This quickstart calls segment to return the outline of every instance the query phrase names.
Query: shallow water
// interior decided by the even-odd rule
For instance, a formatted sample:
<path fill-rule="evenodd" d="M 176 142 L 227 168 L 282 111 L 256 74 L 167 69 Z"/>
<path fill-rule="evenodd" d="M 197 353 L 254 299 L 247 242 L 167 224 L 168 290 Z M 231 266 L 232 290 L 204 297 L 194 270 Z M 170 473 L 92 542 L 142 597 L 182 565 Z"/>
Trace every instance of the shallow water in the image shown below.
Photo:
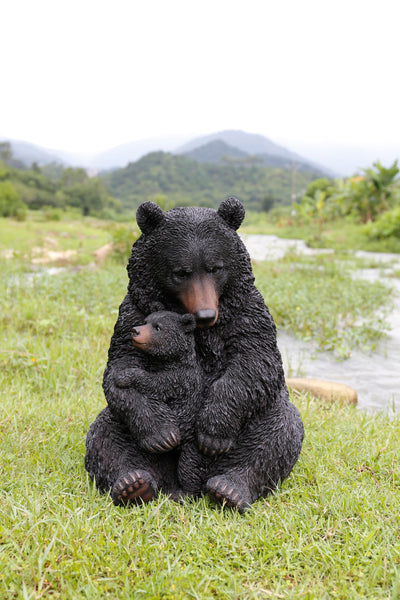
<path fill-rule="evenodd" d="M 301 376 L 348 384 L 358 392 L 358 407 L 375 411 L 386 407 L 400 413 L 400 279 L 390 278 L 393 268 L 400 269 L 400 255 L 357 251 L 355 256 L 381 262 L 383 269 L 361 269 L 355 275 L 372 281 L 378 279 L 397 291 L 393 310 L 386 318 L 391 327 L 388 337 L 380 343 L 376 351 L 367 354 L 356 350 L 348 360 L 337 361 L 330 352 L 315 352 L 315 347 L 310 343 L 299 340 L 281 330 L 278 333 L 278 342 L 287 376 Z M 308 248 L 302 240 L 287 240 L 265 235 L 243 235 L 242 238 L 252 258 L 256 260 L 272 260 L 280 258 L 290 249 L 294 249 L 299 253 L 310 255 L 333 252 L 329 250 L 316 250 Z"/>

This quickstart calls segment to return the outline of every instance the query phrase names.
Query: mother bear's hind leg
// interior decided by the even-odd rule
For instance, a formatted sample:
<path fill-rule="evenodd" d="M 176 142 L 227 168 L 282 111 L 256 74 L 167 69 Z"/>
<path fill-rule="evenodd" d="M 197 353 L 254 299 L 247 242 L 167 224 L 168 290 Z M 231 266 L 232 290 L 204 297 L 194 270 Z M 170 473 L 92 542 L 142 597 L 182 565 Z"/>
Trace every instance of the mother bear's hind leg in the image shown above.
<path fill-rule="evenodd" d="M 91 426 L 87 435 L 86 446 L 85 466 L 91 478 L 102 493 L 110 491 L 114 504 L 126 504 L 147 502 L 154 498 L 158 490 L 157 473 L 152 467 L 149 459 L 135 443 L 130 433 L 114 418 L 107 406 L 98 416 Z"/>

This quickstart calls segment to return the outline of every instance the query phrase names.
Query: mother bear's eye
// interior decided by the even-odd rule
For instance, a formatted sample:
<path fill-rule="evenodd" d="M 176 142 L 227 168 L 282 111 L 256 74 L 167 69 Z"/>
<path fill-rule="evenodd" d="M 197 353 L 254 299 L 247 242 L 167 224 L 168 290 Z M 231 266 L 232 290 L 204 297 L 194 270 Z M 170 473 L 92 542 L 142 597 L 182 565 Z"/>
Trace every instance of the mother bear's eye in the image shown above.
<path fill-rule="evenodd" d="M 221 264 L 217 264 L 212 266 L 207 269 L 208 272 L 214 274 L 222 270 L 223 269 L 223 265 Z"/>
<path fill-rule="evenodd" d="M 173 273 L 175 277 L 183 279 L 183 278 L 187 278 L 191 276 L 191 271 L 183 269 L 179 269 L 173 272 Z"/>

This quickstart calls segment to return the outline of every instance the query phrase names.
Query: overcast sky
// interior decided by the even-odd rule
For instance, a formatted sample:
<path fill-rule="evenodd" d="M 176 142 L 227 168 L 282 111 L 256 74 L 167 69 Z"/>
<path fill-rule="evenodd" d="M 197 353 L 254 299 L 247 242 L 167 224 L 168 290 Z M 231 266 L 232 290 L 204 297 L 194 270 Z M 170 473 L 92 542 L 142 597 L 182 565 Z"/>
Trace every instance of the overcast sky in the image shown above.
<path fill-rule="evenodd" d="M 0 115 L 0 135 L 30 141 L 46 147 L 78 151 L 101 151 L 125 142 L 171 134 L 204 134 L 228 128 L 260 133 L 276 141 L 297 140 L 311 142 L 400 146 L 400 84 L 399 69 L 400 47 L 400 0 L 338 0 L 327 2 L 320 0 L 201 0 L 106 0 L 11 0 L 2 2 L 0 32 L 1 72 Z"/>

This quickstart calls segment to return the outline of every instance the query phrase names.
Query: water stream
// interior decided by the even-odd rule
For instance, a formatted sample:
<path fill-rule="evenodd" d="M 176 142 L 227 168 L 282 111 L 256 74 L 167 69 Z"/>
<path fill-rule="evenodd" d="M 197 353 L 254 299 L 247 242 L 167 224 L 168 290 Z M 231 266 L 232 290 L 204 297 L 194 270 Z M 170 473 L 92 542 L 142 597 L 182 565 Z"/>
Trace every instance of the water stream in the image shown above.
<path fill-rule="evenodd" d="M 354 351 L 349 359 L 342 361 L 337 361 L 330 352 L 315 352 L 315 348 L 311 343 L 298 340 L 281 329 L 278 333 L 278 342 L 287 376 L 301 376 L 348 384 L 358 392 L 358 407 L 370 410 L 389 408 L 400 412 L 400 280 L 389 277 L 394 268 L 400 270 L 400 255 L 396 254 L 374 253 L 359 251 L 354 256 L 371 259 L 382 264 L 382 269 L 363 269 L 356 272 L 356 276 L 366 278 L 371 281 L 378 279 L 396 290 L 395 304 L 393 309 L 386 319 L 391 327 L 387 338 L 380 343 L 376 351 L 369 353 Z M 308 248 L 303 240 L 285 240 L 275 236 L 259 235 L 242 235 L 243 240 L 252 258 L 256 260 L 275 260 L 281 258 L 290 249 L 295 249 L 299 253 L 309 255 L 334 252 L 330 250 L 317 250 Z"/>

